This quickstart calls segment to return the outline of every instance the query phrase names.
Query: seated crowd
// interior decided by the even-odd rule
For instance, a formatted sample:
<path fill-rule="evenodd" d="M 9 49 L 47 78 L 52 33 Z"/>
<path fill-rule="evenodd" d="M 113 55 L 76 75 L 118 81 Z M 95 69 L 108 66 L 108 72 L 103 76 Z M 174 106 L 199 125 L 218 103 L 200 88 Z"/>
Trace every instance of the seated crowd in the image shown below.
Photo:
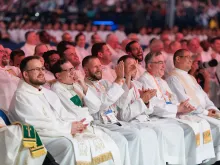
<path fill-rule="evenodd" d="M 50 45 L 50 37 L 46 31 L 39 32 L 29 31 L 25 34 L 26 43 L 21 49 L 11 50 L 0 45 L 0 108 L 4 113 L 0 117 L 0 162 L 4 165 L 20 164 L 37 165 L 41 164 L 48 165 L 56 164 L 65 165 L 164 165 L 168 164 L 183 165 L 212 164 L 220 160 L 220 114 L 219 110 L 220 104 L 220 53 L 220 37 L 215 37 L 210 40 L 210 46 L 206 51 L 198 38 L 192 38 L 187 41 L 181 33 L 177 33 L 172 42 L 167 33 L 162 33 L 159 38 L 152 38 L 147 49 L 143 50 L 140 43 L 132 37 L 126 38 L 119 43 L 117 35 L 113 33 L 106 35 L 106 42 L 96 33 L 91 35 L 91 45 L 85 50 L 86 36 L 82 33 L 77 33 L 74 45 L 68 33 L 63 34 L 62 41 L 58 43 L 56 47 Z M 14 124 L 9 125 L 9 121 Z"/>

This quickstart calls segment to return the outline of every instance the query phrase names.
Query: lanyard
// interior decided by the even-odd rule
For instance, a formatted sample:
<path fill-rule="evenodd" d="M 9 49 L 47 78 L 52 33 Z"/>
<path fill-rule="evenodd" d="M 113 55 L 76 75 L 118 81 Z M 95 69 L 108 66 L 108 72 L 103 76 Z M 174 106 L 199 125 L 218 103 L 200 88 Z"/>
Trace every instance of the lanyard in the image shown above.
<path fill-rule="evenodd" d="M 137 88 L 136 88 L 134 83 L 132 82 L 131 82 L 133 89 L 134 87 L 134 92 L 135 100 L 139 99 L 138 98 L 138 92 Z"/>
<path fill-rule="evenodd" d="M 87 78 L 90 82 L 92 87 L 93 86 L 95 88 L 98 93 L 105 92 L 106 90 L 104 86 L 105 85 L 102 85 L 98 80 L 98 86 L 99 86 L 104 90 L 101 90 L 93 83 L 92 78 L 91 80 L 88 76 Z"/>
<path fill-rule="evenodd" d="M 166 102 L 167 102 L 163 93 L 159 85 L 158 84 L 158 83 L 154 76 L 150 74 L 153 78 L 156 85 L 159 90 L 159 92 L 160 92 L 162 96 L 165 101 Z"/>

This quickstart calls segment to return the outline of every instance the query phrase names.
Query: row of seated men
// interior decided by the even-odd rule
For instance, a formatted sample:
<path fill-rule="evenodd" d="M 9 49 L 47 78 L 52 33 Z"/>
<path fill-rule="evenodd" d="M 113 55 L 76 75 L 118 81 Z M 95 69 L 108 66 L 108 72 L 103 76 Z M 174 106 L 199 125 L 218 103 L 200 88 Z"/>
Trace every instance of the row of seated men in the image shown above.
<path fill-rule="evenodd" d="M 45 147 L 59 164 L 65 165 L 83 164 L 148 165 L 179 164 L 183 165 L 211 164 L 220 159 L 219 150 L 220 145 L 219 116 L 219 111 L 195 80 L 188 72 L 192 65 L 192 57 L 189 51 L 185 49 L 180 49 L 175 52 L 173 58 L 175 68 L 170 73 L 166 80 L 163 80 L 165 65 L 164 56 L 159 52 L 149 52 L 144 59 L 146 70 L 137 78 L 140 58 L 143 60 L 143 52 L 138 42 L 132 41 L 127 44 L 126 49 L 128 54 L 119 58 L 114 70 L 116 78 L 112 81 L 107 81 L 108 75 L 104 66 L 112 60 L 106 43 L 95 43 L 92 48 L 92 55 L 86 56 L 82 61 L 82 67 L 85 77 L 81 75 L 75 66 L 74 62 L 78 61 L 75 51 L 74 46 L 67 42 L 60 44 L 56 53 L 45 52 L 42 58 L 38 56 L 30 56 L 21 60 L 20 66 L 21 78 L 14 76 L 13 70 L 1 69 L 1 98 L 4 110 L 12 123 L 17 121 L 34 126 Z M 56 80 L 50 81 L 45 77 L 49 69 L 54 75 Z M 5 155 L 9 159 L 14 150 L 7 149 Z M 134 58 L 132 52 L 137 52 L 138 58 Z M 27 159 L 27 157 L 20 157 L 20 159 Z M 59 55 L 60 59 L 54 59 Z M 14 138 L 19 135 L 14 134 Z M 6 141 L 8 147 L 10 143 Z"/>
<path fill-rule="evenodd" d="M 194 61 L 195 63 L 199 61 L 203 62 L 207 62 L 213 59 L 213 58 L 220 62 L 220 51 L 219 46 L 220 42 L 220 38 L 218 36 L 209 41 L 211 42 L 205 41 L 203 45 L 198 38 L 193 38 L 189 40 L 183 40 L 184 36 L 177 33 L 174 41 L 171 40 L 169 34 L 165 33 L 160 34 L 160 39 L 155 38 L 151 40 L 147 48 L 139 51 L 133 52 L 134 56 L 138 58 L 138 54 L 141 54 L 141 51 L 143 51 L 144 56 L 151 51 L 154 52 L 161 52 L 164 56 L 166 62 L 165 73 L 166 78 L 174 67 L 173 62 L 173 55 L 176 50 L 183 48 L 189 50 L 192 55 L 198 57 Z M 75 46 L 75 52 L 78 57 L 81 64 L 83 58 L 91 54 L 92 54 L 91 49 L 93 44 L 101 42 L 106 41 L 107 46 L 110 51 L 112 57 L 108 65 L 104 66 L 114 66 L 117 64 L 117 60 L 122 56 L 126 54 L 130 50 L 126 50 L 126 46 L 130 41 L 134 40 L 138 42 L 138 37 L 135 35 L 130 36 L 122 41 L 119 40 L 119 35 L 111 33 L 106 36 L 106 39 L 102 40 L 98 33 L 94 33 L 91 37 L 91 43 L 89 47 L 85 50 L 86 40 L 86 35 L 82 33 L 78 33 L 74 38 Z M 25 45 L 21 49 L 25 52 L 25 56 L 29 56 L 34 54 L 42 56 L 43 52 L 48 49 L 50 50 L 56 48 L 49 45 L 50 39 L 49 35 L 45 30 L 37 34 L 33 31 L 30 31 L 25 34 L 26 41 Z M 220 72 L 216 70 L 220 70 L 220 65 L 217 67 L 207 69 L 207 72 L 202 72 L 205 71 L 200 69 L 201 73 L 206 75 L 205 84 L 206 85 L 202 85 L 204 80 L 200 80 L 202 86 L 216 106 L 220 108 L 220 88 L 219 84 L 220 76 Z M 144 71 L 145 65 L 142 58 L 138 60 L 141 61 L 141 66 L 138 66 L 138 78 Z M 73 42 L 70 35 L 66 32 L 63 37 L 63 41 Z M 40 47 L 36 54 L 35 48 L 38 49 L 38 43 L 45 44 L 47 48 Z M 115 77 L 110 76 L 112 82 Z M 78 68 L 83 70 L 79 64 Z"/>

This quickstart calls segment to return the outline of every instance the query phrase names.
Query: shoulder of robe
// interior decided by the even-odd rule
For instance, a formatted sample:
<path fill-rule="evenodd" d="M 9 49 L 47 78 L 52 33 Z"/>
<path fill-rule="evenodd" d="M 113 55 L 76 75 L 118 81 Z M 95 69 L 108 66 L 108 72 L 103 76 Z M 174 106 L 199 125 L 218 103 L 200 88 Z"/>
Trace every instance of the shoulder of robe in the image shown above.
<path fill-rule="evenodd" d="M 42 87 L 43 92 L 47 93 L 49 95 L 53 96 L 58 97 L 55 92 L 44 87 Z"/>

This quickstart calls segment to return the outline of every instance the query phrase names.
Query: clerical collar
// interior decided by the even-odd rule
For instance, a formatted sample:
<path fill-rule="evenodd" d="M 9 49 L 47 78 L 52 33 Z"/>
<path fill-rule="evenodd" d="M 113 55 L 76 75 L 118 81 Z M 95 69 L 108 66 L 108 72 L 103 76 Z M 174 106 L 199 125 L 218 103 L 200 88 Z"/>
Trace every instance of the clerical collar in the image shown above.
<path fill-rule="evenodd" d="M 73 84 L 67 84 L 60 82 L 59 83 L 65 88 L 71 90 L 73 89 Z"/>
<path fill-rule="evenodd" d="M 22 81 L 21 86 L 22 90 L 27 91 L 31 93 L 38 94 L 42 94 L 43 92 L 43 88 L 41 86 L 38 88 L 35 87 L 29 84 L 23 80 Z"/>

